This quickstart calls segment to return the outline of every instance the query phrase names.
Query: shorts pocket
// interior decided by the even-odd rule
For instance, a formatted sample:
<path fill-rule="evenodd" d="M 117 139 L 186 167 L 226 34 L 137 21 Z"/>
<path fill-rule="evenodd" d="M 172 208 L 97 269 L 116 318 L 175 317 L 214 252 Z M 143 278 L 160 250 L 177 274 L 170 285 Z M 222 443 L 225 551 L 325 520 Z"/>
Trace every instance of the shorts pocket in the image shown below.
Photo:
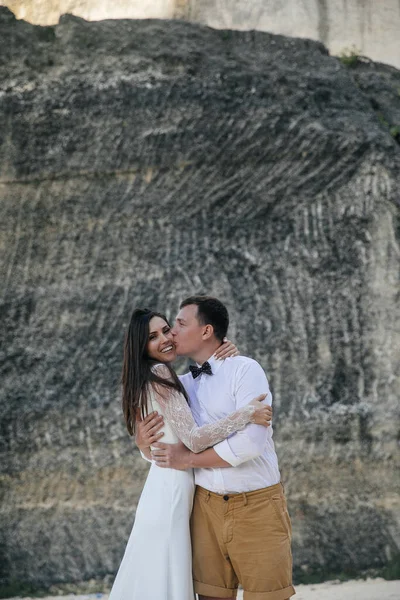
<path fill-rule="evenodd" d="M 291 539 L 291 523 L 286 504 L 286 500 L 284 496 L 273 496 L 271 499 L 272 505 L 274 509 L 275 514 L 279 522 L 282 527 L 282 531 Z"/>

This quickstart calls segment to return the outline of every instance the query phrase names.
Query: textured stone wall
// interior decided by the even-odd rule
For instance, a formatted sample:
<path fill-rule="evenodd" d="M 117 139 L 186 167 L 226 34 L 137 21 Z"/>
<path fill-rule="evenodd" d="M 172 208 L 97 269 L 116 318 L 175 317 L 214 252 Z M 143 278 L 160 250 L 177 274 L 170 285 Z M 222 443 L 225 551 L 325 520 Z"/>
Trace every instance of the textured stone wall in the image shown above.
<path fill-rule="evenodd" d="M 338 55 L 347 49 L 354 48 L 370 58 L 400 67 L 400 45 L 399 41 L 400 23 L 400 3 L 396 0 L 284 0 L 201 0 L 190 0 L 188 14 L 192 21 L 208 24 L 213 27 L 246 30 L 253 29 L 291 36 L 309 38 L 323 42 L 329 49 L 332 54 Z"/>
<path fill-rule="evenodd" d="M 61 14 L 70 13 L 92 21 L 110 18 L 179 18 L 208 25 L 219 29 L 260 30 L 289 36 L 310 38 L 323 42 L 333 54 L 339 55 L 347 49 L 353 48 L 376 61 L 380 61 L 400 67 L 400 45 L 399 41 L 400 21 L 400 4 L 398 0 L 284 0 L 192 0 L 0 0 L 0 5 L 3 4 L 13 10 L 18 17 L 39 24 L 56 24 Z"/>
<path fill-rule="evenodd" d="M 293 518 L 295 574 L 326 573 L 383 566 L 397 554 L 399 545 L 399 482 L 395 475 L 398 428 L 400 313 L 398 298 L 400 155 L 395 125 L 400 123 L 400 74 L 396 69 L 363 62 L 347 69 L 318 43 L 257 32 L 226 32 L 177 21 L 106 21 L 92 24 L 68 15 L 55 27 L 37 27 L 15 19 L 7 9 L 0 9 L 0 336 L 1 486 L 1 583 L 79 581 L 114 573 L 122 555 L 147 469 L 123 428 L 118 389 L 124 331 L 133 306 L 153 306 L 173 317 L 183 296 L 202 289 L 226 300 L 232 316 L 231 334 L 244 352 L 258 359 L 267 371 L 274 392 L 276 443 Z"/>

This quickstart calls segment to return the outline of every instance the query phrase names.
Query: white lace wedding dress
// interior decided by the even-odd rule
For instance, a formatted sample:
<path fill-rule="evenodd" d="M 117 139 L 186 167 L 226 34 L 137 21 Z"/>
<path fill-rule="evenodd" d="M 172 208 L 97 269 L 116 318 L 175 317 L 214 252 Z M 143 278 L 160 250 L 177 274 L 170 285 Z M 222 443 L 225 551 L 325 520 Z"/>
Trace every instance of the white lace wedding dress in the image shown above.
<path fill-rule="evenodd" d="M 137 509 L 134 523 L 125 552 L 110 594 L 109 600 L 194 600 L 189 522 L 194 492 L 194 480 L 192 470 L 182 471 L 158 467 L 152 463 Z M 176 443 L 180 440 L 194 452 L 199 452 L 223 440 L 233 433 L 242 429 L 251 421 L 255 408 L 251 403 L 217 422 L 200 427 L 196 425 L 184 395 L 170 388 L 163 387 L 161 394 L 152 389 L 149 394 L 149 412 L 155 410 L 164 415 L 164 435 L 162 439 L 163 443 Z M 154 367 L 158 375 L 164 378 L 169 377 L 169 371 L 165 365 L 159 364 Z"/>

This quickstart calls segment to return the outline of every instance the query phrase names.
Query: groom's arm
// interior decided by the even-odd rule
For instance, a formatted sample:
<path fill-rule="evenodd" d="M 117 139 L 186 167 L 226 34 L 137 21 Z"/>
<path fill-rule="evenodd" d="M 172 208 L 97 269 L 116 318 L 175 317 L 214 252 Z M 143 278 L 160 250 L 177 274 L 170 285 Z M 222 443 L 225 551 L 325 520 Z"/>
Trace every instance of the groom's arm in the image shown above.
<path fill-rule="evenodd" d="M 191 453 L 190 462 L 190 468 L 220 468 L 231 467 L 231 464 L 220 457 L 213 448 L 210 448 L 198 454 Z"/>
<path fill-rule="evenodd" d="M 179 470 L 186 470 L 192 468 L 218 468 L 231 467 L 232 465 L 224 460 L 211 448 L 197 454 L 192 452 L 181 442 L 173 444 L 158 443 L 153 444 L 152 448 L 151 455 L 157 466 Z"/>
<path fill-rule="evenodd" d="M 249 424 L 241 431 L 236 433 L 229 438 L 215 445 L 213 449 L 217 455 L 231 466 L 237 466 L 242 463 L 261 455 L 264 450 L 267 440 L 272 434 L 271 429 L 255 424 Z M 246 405 L 254 398 L 260 394 L 267 393 L 267 396 L 264 402 L 272 406 L 272 397 L 267 378 L 261 366 L 255 361 L 251 361 L 240 366 L 236 375 L 235 388 L 235 394 L 236 408 Z"/>

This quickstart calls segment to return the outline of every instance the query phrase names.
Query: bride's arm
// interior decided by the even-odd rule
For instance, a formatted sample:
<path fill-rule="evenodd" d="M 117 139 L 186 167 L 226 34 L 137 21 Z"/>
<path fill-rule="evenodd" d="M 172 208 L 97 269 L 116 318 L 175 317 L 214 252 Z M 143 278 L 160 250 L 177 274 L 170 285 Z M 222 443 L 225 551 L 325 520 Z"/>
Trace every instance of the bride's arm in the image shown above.
<path fill-rule="evenodd" d="M 157 400 L 164 409 L 165 417 L 180 440 L 194 453 L 198 453 L 223 440 L 246 427 L 250 423 L 260 423 L 261 418 L 265 420 L 266 427 L 269 415 L 267 407 L 259 402 L 253 401 L 237 410 L 226 417 L 213 423 L 198 427 L 194 420 L 192 413 L 182 393 L 174 389 L 165 386 L 155 385 L 152 391 L 156 396 Z M 170 372 L 166 366 L 159 364 L 152 368 L 158 375 L 164 379 L 170 378 Z"/>

